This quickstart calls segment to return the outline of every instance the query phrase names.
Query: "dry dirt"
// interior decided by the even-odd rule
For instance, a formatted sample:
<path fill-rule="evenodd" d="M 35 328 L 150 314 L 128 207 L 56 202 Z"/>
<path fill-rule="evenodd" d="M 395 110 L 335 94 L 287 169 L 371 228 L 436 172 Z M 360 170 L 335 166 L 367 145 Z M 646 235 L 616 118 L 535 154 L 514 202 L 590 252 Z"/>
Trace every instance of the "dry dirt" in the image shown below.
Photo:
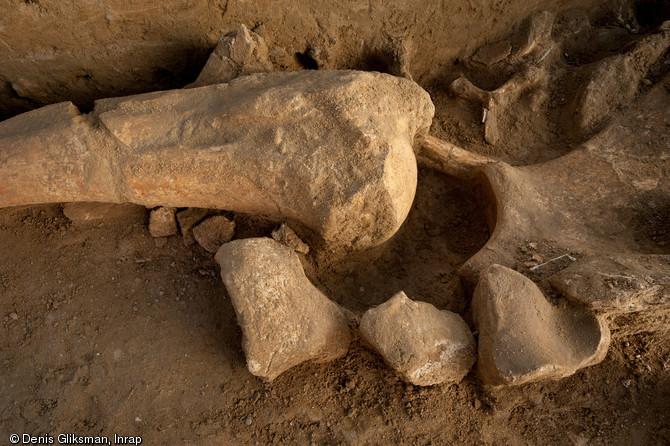
<path fill-rule="evenodd" d="M 103 221 L 75 224 L 64 216 L 61 205 L 0 208 L 0 444 L 8 444 L 9 434 L 141 435 L 145 444 L 314 444 L 318 445 L 567 444 L 661 445 L 670 443 L 670 338 L 667 330 L 615 336 L 605 361 L 565 379 L 497 389 L 483 386 L 473 372 L 457 385 L 422 388 L 403 383 L 375 353 L 356 341 L 346 357 L 324 365 L 305 364 L 289 371 L 268 385 L 247 372 L 235 315 L 212 254 L 196 245 L 185 247 L 180 236 L 152 239 L 147 228 L 148 210 L 141 207 L 119 207 Z M 620 51 L 636 37 L 625 28 L 631 22 L 620 2 L 584 2 L 583 9 L 599 27 L 615 30 L 599 41 L 576 42 L 554 68 L 556 76 L 545 98 L 522 95 L 517 106 L 501 120 L 501 141 L 493 147 L 482 141 L 479 106 L 449 95 L 447 84 L 463 74 L 484 88 L 495 89 L 510 76 L 503 70 L 473 70 L 461 61 L 479 46 L 512 32 L 512 26 L 541 6 L 573 18 L 576 1 L 533 3 L 520 1 L 424 3 L 336 2 L 325 7 L 319 2 L 200 2 L 173 4 L 110 1 L 73 8 L 64 2 L 26 0 L 0 5 L 0 94 L 3 118 L 48 103 L 71 99 L 86 110 L 96 98 L 185 85 L 194 79 L 219 35 L 242 21 L 251 27 L 263 24 L 266 40 L 291 54 L 281 69 L 300 69 L 309 45 L 327 49 L 326 68 L 390 69 L 386 43 L 396 32 L 411 36 L 415 50 L 411 66 L 412 76 L 430 93 L 437 110 L 431 133 L 471 150 L 520 166 L 563 156 L 590 136 L 565 130 L 564 105 L 578 89 L 589 63 Z M 416 198 L 408 218 L 395 237 L 380 247 L 338 260 L 311 252 L 304 265 L 310 279 L 332 299 L 359 315 L 403 289 L 408 296 L 463 315 L 470 322 L 470 295 L 459 282 L 456 270 L 485 244 L 489 236 L 486 201 L 474 185 L 421 167 Z M 646 1 L 632 9 L 643 34 L 670 17 L 663 2 Z M 259 217 L 225 214 L 236 221 L 236 237 L 269 236 L 277 224 Z M 643 91 L 667 78 L 670 64 L 668 55 L 651 69 Z M 667 240 L 668 224 L 658 229 Z"/>

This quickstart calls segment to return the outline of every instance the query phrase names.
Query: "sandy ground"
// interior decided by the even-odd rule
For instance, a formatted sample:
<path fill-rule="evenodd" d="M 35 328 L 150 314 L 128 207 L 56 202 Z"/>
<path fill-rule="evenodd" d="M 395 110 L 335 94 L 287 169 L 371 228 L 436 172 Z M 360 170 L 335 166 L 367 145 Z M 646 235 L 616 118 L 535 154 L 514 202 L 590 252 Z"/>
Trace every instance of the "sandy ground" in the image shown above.
<path fill-rule="evenodd" d="M 208 444 L 425 445 L 460 444 L 662 445 L 670 443 L 670 341 L 667 330 L 615 336 L 605 361 L 563 380 L 498 389 L 483 386 L 473 372 L 459 384 L 422 388 L 403 383 L 377 354 L 355 341 L 349 355 L 329 364 L 303 364 L 267 384 L 247 372 L 236 318 L 212 255 L 196 245 L 185 246 L 179 236 L 154 240 L 147 231 L 148 209 L 131 206 L 116 207 L 105 220 L 78 224 L 64 217 L 61 205 L 0 208 L 0 444 L 7 444 L 10 434 L 138 435 L 145 444 Z M 457 278 L 457 269 L 484 245 L 490 235 L 481 198 L 470 185 L 422 167 L 414 207 L 398 235 L 381 247 L 333 262 L 306 259 L 308 277 L 331 298 L 359 315 L 402 289 L 411 297 L 468 316 L 469 297 Z M 523 96 L 501 123 L 506 135 L 494 148 L 482 141 L 478 107 L 447 92 L 446 84 L 464 73 L 489 89 L 501 85 L 509 73 L 493 71 L 483 74 L 464 68 L 455 55 L 505 31 L 529 10 L 518 2 L 506 2 L 510 12 L 487 34 L 479 28 L 457 42 L 423 62 L 417 53 L 414 74 L 436 104 L 436 116 L 431 133 L 477 152 L 521 166 L 552 159 L 567 153 L 588 136 L 567 133 L 560 114 L 569 96 L 579 90 L 580 66 L 617 52 L 629 42 L 583 48 L 559 64 L 556 79 L 545 97 Z M 170 65 L 162 78 L 139 61 L 138 79 L 117 81 L 104 66 L 114 48 L 96 62 L 90 46 L 81 51 L 90 68 L 88 78 L 66 79 L 74 51 L 60 69 L 45 75 L 45 96 L 34 95 L 27 81 L 10 88 L 22 69 L 35 80 L 37 66 L 14 60 L 17 52 L 26 57 L 29 39 L 15 37 L 4 23 L 0 35 L 13 44 L 3 78 L 3 117 L 56 100 L 74 99 L 85 108 L 95 97 L 180 86 L 192 79 L 192 71 Z M 373 48 L 382 48 L 388 23 L 405 24 L 418 36 L 422 18 L 416 12 L 376 10 L 378 15 L 368 32 L 377 36 L 366 50 L 353 44 L 356 27 L 338 29 L 340 40 L 330 47 L 332 68 L 384 69 L 387 61 Z M 282 37 L 280 23 L 268 18 L 266 39 L 287 48 L 289 53 L 303 50 L 319 31 L 335 29 L 325 12 L 309 13 L 324 20 L 299 32 L 303 19 L 285 23 L 298 37 L 291 40 Z M 37 13 L 54 24 L 68 15 L 67 7 L 50 15 L 50 2 L 25 1 L 16 10 L 27 28 Z M 260 218 L 229 214 L 237 223 L 236 237 L 268 236 L 276 224 Z M 270 13 L 226 3 L 225 21 L 250 23 Z M 222 24 L 209 17 L 192 21 L 191 28 L 207 23 L 209 35 L 194 58 L 201 65 Z M 96 42 L 111 39 L 126 28 L 139 36 L 133 14 L 124 20 L 122 12 Z M 416 39 L 421 49 L 437 48 L 438 23 L 425 21 L 426 39 Z M 649 84 L 657 83 L 668 71 L 668 55 L 650 71 Z M 175 12 L 175 26 L 186 36 L 188 8 Z M 185 52 L 180 50 L 155 58 L 155 68 Z M 165 41 L 166 30 L 148 28 L 148 37 Z M 613 15 L 600 12 L 601 25 L 614 26 Z M 638 20 L 650 26 L 658 20 L 639 14 Z M 467 23 L 476 24 L 480 14 L 469 12 Z M 121 57 L 123 70 L 132 70 L 132 64 Z M 487 17 L 499 10 L 490 6 Z M 442 17 L 454 12 L 445 7 Z"/>

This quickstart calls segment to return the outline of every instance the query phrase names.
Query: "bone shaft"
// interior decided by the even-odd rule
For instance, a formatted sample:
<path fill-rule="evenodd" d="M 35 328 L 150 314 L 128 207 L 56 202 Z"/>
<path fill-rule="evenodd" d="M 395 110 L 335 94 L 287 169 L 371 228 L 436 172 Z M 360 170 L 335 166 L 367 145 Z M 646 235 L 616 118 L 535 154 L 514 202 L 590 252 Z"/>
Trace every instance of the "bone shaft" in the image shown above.
<path fill-rule="evenodd" d="M 95 149 L 104 144 L 104 138 L 71 103 L 66 102 L 45 107 L 0 123 L 0 207 L 29 204 L 75 201 L 96 201 L 119 202 L 118 188 L 113 186 L 110 166 L 111 160 L 100 157 Z"/>
<path fill-rule="evenodd" d="M 486 157 L 470 152 L 450 143 L 429 135 L 423 135 L 420 142 L 421 150 L 418 157 L 419 161 L 428 166 L 452 176 L 460 178 L 467 177 L 474 168 L 492 162 L 492 160 Z"/>

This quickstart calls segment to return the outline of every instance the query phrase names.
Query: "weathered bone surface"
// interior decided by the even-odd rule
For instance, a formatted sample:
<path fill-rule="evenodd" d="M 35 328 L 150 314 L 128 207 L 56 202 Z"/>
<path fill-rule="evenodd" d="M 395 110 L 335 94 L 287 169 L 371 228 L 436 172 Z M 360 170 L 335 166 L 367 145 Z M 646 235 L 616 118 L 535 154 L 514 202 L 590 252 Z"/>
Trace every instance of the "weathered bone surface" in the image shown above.
<path fill-rule="evenodd" d="M 450 166 L 449 171 L 470 169 L 470 175 L 478 176 L 490 193 L 495 216 L 495 227 L 487 244 L 460 269 L 460 274 L 467 288 L 473 289 L 485 269 L 492 264 L 500 264 L 510 268 L 524 268 L 516 249 L 529 242 L 537 243 L 547 263 L 535 266 L 531 272 L 537 282 L 555 286 L 568 298 L 590 306 L 599 312 L 609 315 L 628 314 L 624 324 L 612 327 L 621 333 L 633 333 L 644 329 L 669 330 L 670 324 L 667 312 L 657 310 L 658 323 L 649 324 L 649 305 L 661 310 L 668 305 L 668 293 L 664 283 L 670 275 L 669 249 L 670 243 L 670 223 L 667 219 L 667 198 L 670 194 L 670 136 L 667 131 L 667 118 L 670 114 L 670 95 L 667 90 L 670 77 L 640 99 L 637 107 L 580 148 L 563 157 L 545 163 L 523 167 L 513 167 L 501 162 L 487 162 L 476 167 L 470 162 Z M 609 281 L 603 274 L 623 276 Z M 642 281 L 648 281 L 648 286 L 635 290 L 630 287 L 642 287 Z M 449 162 L 458 164 L 461 158 L 451 158 Z M 666 148 L 661 153 L 652 147 Z M 636 323 L 636 316 L 643 323 Z"/>
<path fill-rule="evenodd" d="M 556 307 L 549 303 L 536 285 L 529 279 L 517 272 L 499 265 L 492 265 L 481 273 L 472 301 L 474 323 L 479 330 L 477 371 L 485 383 L 495 385 L 517 385 L 536 380 L 562 378 L 570 375 L 579 369 L 602 361 L 606 355 L 610 340 L 610 334 L 604 318 L 578 308 Z"/>
<path fill-rule="evenodd" d="M 497 89 L 492 91 L 484 90 L 476 86 L 465 77 L 461 77 L 453 81 L 448 88 L 455 95 L 480 104 L 483 110 L 482 119 L 484 126 L 484 139 L 489 144 L 495 145 L 499 141 L 498 119 L 525 91 L 545 86 L 550 78 L 546 67 L 554 56 L 549 56 L 557 53 L 557 45 L 551 38 L 555 16 L 547 11 L 538 11 L 527 19 L 523 24 L 525 29 L 518 41 L 509 42 L 505 40 L 481 47 L 470 59 L 476 63 L 482 64 L 488 67 L 502 61 L 514 66 L 528 59 L 528 63 L 516 71 L 506 83 Z"/>
<path fill-rule="evenodd" d="M 293 230 L 289 226 L 285 224 L 281 224 L 279 227 L 272 231 L 272 238 L 278 242 L 292 249 L 297 252 L 305 255 L 309 253 L 309 246 L 303 242 Z"/>
<path fill-rule="evenodd" d="M 149 232 L 154 237 L 165 237 L 173 235 L 178 232 L 177 222 L 175 216 L 176 212 L 176 208 L 170 207 L 160 207 L 151 211 L 149 221 Z"/>
<path fill-rule="evenodd" d="M 235 223 L 222 215 L 218 215 L 207 218 L 192 229 L 192 233 L 194 238 L 198 243 L 202 247 L 209 252 L 216 253 L 223 244 L 229 242 L 234 237 L 235 229 Z"/>
<path fill-rule="evenodd" d="M 305 361 L 325 362 L 343 356 L 348 350 L 351 339 L 350 317 L 347 312 L 331 301 L 307 279 L 297 254 L 291 249 L 269 238 L 253 238 L 233 241 L 222 246 L 215 257 L 221 268 L 221 275 L 236 312 L 238 321 L 243 333 L 242 346 L 245 353 L 250 373 L 271 381 L 284 371 Z"/>
<path fill-rule="evenodd" d="M 414 82 L 378 73 L 346 71 L 307 71 L 303 72 L 259 74 L 238 78 L 226 84 L 100 100 L 90 114 L 82 114 L 70 103 L 55 104 L 0 122 L 0 206 L 53 202 L 82 201 L 131 202 L 151 207 L 158 206 L 215 208 L 292 219 L 317 232 L 333 248 L 363 248 L 383 242 L 393 235 L 407 216 L 414 196 L 417 172 L 413 146 L 415 136 L 427 133 L 435 109 L 427 93 Z"/>
<path fill-rule="evenodd" d="M 478 88 L 465 78 L 461 77 L 451 83 L 449 89 L 453 94 L 481 104 L 485 113 L 483 119 L 485 125 L 484 136 L 487 143 L 495 145 L 500 138 L 497 123 L 497 117 L 525 91 L 546 84 L 549 75 L 545 70 L 529 65 L 515 74 L 501 87 L 493 91 L 488 91 Z"/>
<path fill-rule="evenodd" d="M 631 101 L 637 92 L 641 81 L 647 74 L 651 66 L 660 59 L 670 46 L 670 20 L 662 24 L 657 33 L 643 37 L 624 53 L 615 55 L 597 62 L 587 81 L 573 102 L 572 106 L 566 108 L 567 116 L 583 131 L 594 131 L 612 111 L 625 105 Z"/>
<path fill-rule="evenodd" d="M 254 73 L 272 72 L 272 65 L 268 58 L 268 48 L 263 38 L 257 34 L 248 30 L 244 24 L 240 24 L 236 30 L 222 36 L 198 77 L 194 82 L 185 87 L 190 88 L 220 83 L 226 83 L 238 77 Z"/>
<path fill-rule="evenodd" d="M 614 312 L 618 313 L 648 311 L 659 312 L 670 312 L 670 276 L 668 272 L 670 261 L 670 255 L 657 255 L 653 256 L 638 255 L 634 256 L 594 256 L 564 269 L 553 275 L 550 279 L 551 284 L 564 295 L 599 312 L 608 313 Z"/>
<path fill-rule="evenodd" d="M 67 203 L 63 204 L 63 214 L 71 221 L 76 224 L 98 223 L 102 221 L 118 220 L 122 219 L 139 220 L 145 215 L 147 210 L 142 206 L 130 204 L 96 203 L 98 202 L 75 202 L 73 203 Z"/>
<path fill-rule="evenodd" d="M 363 336 L 382 356 L 387 363 L 401 375 L 403 379 L 415 385 L 426 386 L 459 381 L 469 372 L 475 361 L 475 340 L 469 328 L 460 315 L 452 312 L 439 310 L 429 303 L 410 300 L 401 290 L 386 302 L 367 311 L 361 318 L 360 329 Z"/>
<path fill-rule="evenodd" d="M 212 213 L 212 211 L 208 209 L 198 208 L 188 208 L 177 213 L 176 216 L 183 239 L 185 245 L 188 246 L 195 242 L 195 239 L 193 235 L 193 228 Z"/>

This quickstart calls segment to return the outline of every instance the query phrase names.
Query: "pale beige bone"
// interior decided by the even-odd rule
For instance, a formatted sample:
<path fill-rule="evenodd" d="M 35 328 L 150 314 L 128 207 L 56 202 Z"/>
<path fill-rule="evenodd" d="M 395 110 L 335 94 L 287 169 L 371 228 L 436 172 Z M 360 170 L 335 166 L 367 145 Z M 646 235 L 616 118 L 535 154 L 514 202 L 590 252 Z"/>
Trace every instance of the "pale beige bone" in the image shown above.
<path fill-rule="evenodd" d="M 421 386 L 430 386 L 438 384 L 459 382 L 469 372 L 475 361 L 475 340 L 469 328 L 461 316 L 452 312 L 439 310 L 430 303 L 410 300 L 401 290 L 384 303 L 367 311 L 361 318 L 360 329 L 363 336 L 394 370 L 398 372 L 405 381 Z"/>
<path fill-rule="evenodd" d="M 305 361 L 326 362 L 347 354 L 352 337 L 351 332 L 352 317 L 348 312 L 330 300 L 311 283 L 306 276 L 298 256 L 292 249 L 268 238 L 250 238 L 233 241 L 222 246 L 214 257 L 221 267 L 221 276 L 231 299 L 243 336 L 242 343 L 249 371 L 253 374 L 270 381 L 285 371 Z"/>
<path fill-rule="evenodd" d="M 576 307 L 554 306 L 546 300 L 539 288 L 529 279 L 517 272 L 494 263 L 481 273 L 473 298 L 473 316 L 479 335 L 477 372 L 485 383 L 495 385 L 520 385 L 531 381 L 562 378 L 571 375 L 581 368 L 596 364 L 604 359 L 610 342 L 610 333 L 603 317 Z"/>
<path fill-rule="evenodd" d="M 597 62 L 591 72 L 589 77 L 571 103 L 565 110 L 564 115 L 568 122 L 576 124 L 577 128 L 582 131 L 594 131 L 612 111 L 628 104 L 638 92 L 641 80 L 648 74 L 650 67 L 660 59 L 667 51 L 670 46 L 670 21 L 666 21 L 659 28 L 656 33 L 643 37 L 624 53 L 612 56 Z"/>
<path fill-rule="evenodd" d="M 526 31 L 523 35 L 520 45 L 513 50 L 508 60 L 511 63 L 517 63 L 528 55 L 532 55 L 535 61 L 546 57 L 545 51 L 552 45 L 551 38 L 551 34 L 555 18 L 553 13 L 546 11 L 538 11 L 530 16 L 524 25 L 527 26 Z"/>
<path fill-rule="evenodd" d="M 435 109 L 427 92 L 413 82 L 383 74 L 351 71 L 306 71 L 302 72 L 255 74 L 226 83 L 185 90 L 166 91 L 97 101 L 92 113 L 82 114 L 70 103 L 55 104 L 0 122 L 0 206 L 75 201 L 131 202 L 151 207 L 158 206 L 215 208 L 293 220 L 314 231 L 333 249 L 358 249 L 379 244 L 393 235 L 405 219 L 414 198 L 417 172 L 413 148 L 415 136 L 427 133 Z"/>
<path fill-rule="evenodd" d="M 612 330 L 620 335 L 645 331 L 670 331 L 670 306 L 667 302 L 670 267 L 666 242 L 657 244 L 643 233 L 652 222 L 649 218 L 662 210 L 657 197 L 670 197 L 670 179 L 658 173 L 670 170 L 670 140 L 666 120 L 670 109 L 669 76 L 663 82 L 637 101 L 635 109 L 615 121 L 604 131 L 567 155 L 544 163 L 516 168 L 502 162 L 489 162 L 475 168 L 470 176 L 478 179 L 489 193 L 490 206 L 495 222 L 490 238 L 486 245 L 462 266 L 459 273 L 467 289 L 473 290 L 483 271 L 493 264 L 524 270 L 540 283 L 554 287 L 569 300 L 588 305 L 592 311 L 605 315 L 613 322 Z M 538 268 L 528 267 L 517 255 L 517 249 L 530 241 L 539 246 L 538 251 L 546 259 L 561 258 Z M 650 198 L 649 183 L 654 183 L 654 196 Z M 655 225 L 667 224 L 660 216 Z M 642 273 L 647 271 L 651 281 Z"/>
<path fill-rule="evenodd" d="M 453 80 L 448 89 L 455 95 L 480 104 L 484 110 L 483 120 L 485 127 L 484 133 L 486 142 L 493 145 L 500 139 L 497 127 L 497 120 L 499 115 L 504 112 L 506 108 L 516 101 L 523 92 L 546 84 L 548 77 L 548 72 L 531 64 L 516 73 L 504 84 L 496 90 L 488 91 L 477 87 L 464 77 Z"/>
<path fill-rule="evenodd" d="M 418 160 L 423 164 L 452 176 L 465 179 L 469 177 L 475 168 L 495 161 L 494 160 L 463 149 L 453 144 L 430 135 L 424 135 L 419 139 L 420 149 L 418 156 Z"/>
<path fill-rule="evenodd" d="M 244 75 L 267 72 L 272 71 L 272 65 L 268 58 L 268 49 L 264 39 L 256 33 L 249 31 L 244 24 L 240 24 L 236 30 L 222 36 L 198 77 L 194 82 L 185 87 L 191 88 L 219 83 L 224 83 Z"/>

